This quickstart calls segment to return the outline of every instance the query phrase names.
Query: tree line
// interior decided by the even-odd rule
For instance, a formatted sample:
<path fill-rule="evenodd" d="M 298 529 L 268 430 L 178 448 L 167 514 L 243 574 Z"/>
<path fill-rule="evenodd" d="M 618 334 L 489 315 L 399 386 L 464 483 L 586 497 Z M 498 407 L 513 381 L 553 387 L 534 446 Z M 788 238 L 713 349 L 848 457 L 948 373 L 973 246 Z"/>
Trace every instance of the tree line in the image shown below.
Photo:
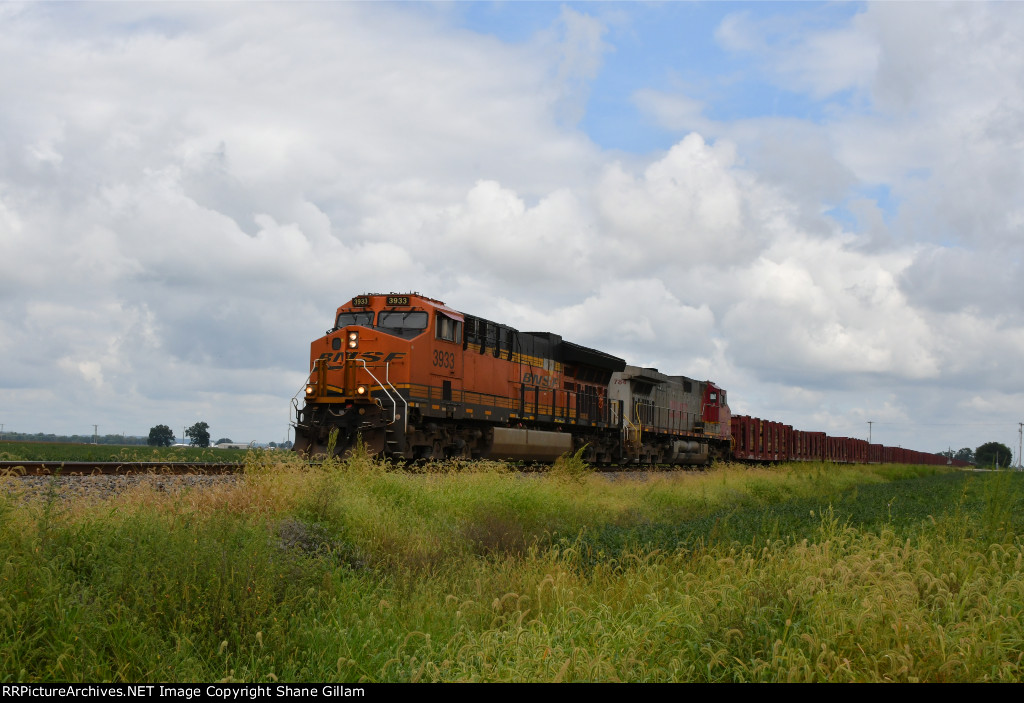
<path fill-rule="evenodd" d="M 980 446 L 975 450 L 964 447 L 955 452 L 949 450 L 938 453 L 950 459 L 964 461 L 982 467 L 1006 468 L 1011 465 L 1012 457 L 1012 450 L 1004 444 L 997 442 L 989 442 Z"/>
<path fill-rule="evenodd" d="M 93 435 L 59 435 L 51 433 L 25 433 L 5 431 L 0 439 L 11 441 L 54 443 L 71 443 L 86 444 L 93 443 L 107 445 L 146 445 L 148 440 L 144 437 L 130 436 L 119 434 Z"/>
<path fill-rule="evenodd" d="M 168 447 L 174 445 L 176 438 L 175 433 L 169 426 L 161 424 L 151 428 L 148 437 L 130 436 L 119 434 L 91 435 L 60 435 L 53 433 L 29 433 L 4 431 L 0 439 L 15 442 L 32 442 L 78 444 L 91 444 L 129 446 L 149 446 Z M 199 421 L 184 431 L 190 445 L 205 448 L 211 446 L 211 437 L 208 423 Z M 268 446 L 272 448 L 291 448 L 292 441 L 282 443 L 270 442 Z M 222 437 L 212 444 L 233 444 L 232 438 Z"/>

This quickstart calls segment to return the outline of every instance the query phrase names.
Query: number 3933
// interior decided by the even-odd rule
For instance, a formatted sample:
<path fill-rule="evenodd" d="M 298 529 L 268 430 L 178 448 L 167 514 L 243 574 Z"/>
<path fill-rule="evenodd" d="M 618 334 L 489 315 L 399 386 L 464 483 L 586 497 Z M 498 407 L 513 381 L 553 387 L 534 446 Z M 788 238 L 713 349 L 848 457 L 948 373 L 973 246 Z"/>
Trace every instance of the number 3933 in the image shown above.
<path fill-rule="evenodd" d="M 433 355 L 433 365 L 437 367 L 455 370 L 455 353 L 438 350 L 434 350 Z"/>

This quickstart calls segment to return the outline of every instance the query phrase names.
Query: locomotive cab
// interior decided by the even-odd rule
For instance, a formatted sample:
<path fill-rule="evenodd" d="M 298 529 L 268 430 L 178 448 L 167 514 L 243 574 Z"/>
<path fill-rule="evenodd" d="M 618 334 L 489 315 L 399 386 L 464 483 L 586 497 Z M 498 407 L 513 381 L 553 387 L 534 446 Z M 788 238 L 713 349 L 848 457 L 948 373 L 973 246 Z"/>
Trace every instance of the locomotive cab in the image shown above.
<path fill-rule="evenodd" d="M 301 409 L 295 404 L 296 450 L 314 453 L 325 452 L 332 431 L 338 431 L 337 446 L 343 448 L 352 444 L 357 434 L 362 433 L 375 451 L 382 451 L 389 440 L 400 443 L 402 438 L 396 433 L 393 439 L 373 430 L 405 424 L 408 410 L 408 393 L 411 360 L 416 346 L 430 343 L 428 332 L 434 321 L 434 309 L 438 303 L 421 295 L 359 295 L 337 309 L 334 328 L 311 345 L 310 371 L 305 388 L 305 402 Z"/>
<path fill-rule="evenodd" d="M 431 379 L 424 387 L 439 386 L 442 400 L 461 388 L 462 364 L 463 315 L 440 302 L 419 295 L 371 294 L 354 298 L 337 309 L 334 328 L 310 345 L 309 373 L 302 408 L 295 402 L 296 449 L 309 453 L 326 452 L 332 431 L 337 431 L 336 447 L 340 449 L 351 446 L 359 434 L 373 453 L 403 454 L 406 449 L 410 410 L 417 406 L 412 400 L 415 383 Z"/>
<path fill-rule="evenodd" d="M 719 437 L 729 437 L 731 433 L 730 422 L 731 416 L 726 397 L 726 391 L 718 387 L 709 381 L 705 385 L 703 396 L 700 427 L 702 432 L 709 435 Z"/>

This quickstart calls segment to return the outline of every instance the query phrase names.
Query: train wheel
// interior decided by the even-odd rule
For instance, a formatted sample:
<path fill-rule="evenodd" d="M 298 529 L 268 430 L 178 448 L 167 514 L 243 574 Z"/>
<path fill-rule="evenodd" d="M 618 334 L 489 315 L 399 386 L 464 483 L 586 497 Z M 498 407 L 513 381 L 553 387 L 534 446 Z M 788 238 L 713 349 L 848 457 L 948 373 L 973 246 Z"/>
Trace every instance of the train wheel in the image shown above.
<path fill-rule="evenodd" d="M 469 460 L 472 454 L 469 445 L 465 442 L 457 439 L 457 445 L 446 450 L 447 458 L 458 460 Z"/>
<path fill-rule="evenodd" d="M 432 461 L 443 461 L 446 457 L 445 451 L 440 441 L 434 441 L 429 458 Z"/>
<path fill-rule="evenodd" d="M 292 450 L 300 454 L 309 455 L 310 442 L 307 436 L 303 434 L 301 435 L 297 434 L 292 447 Z"/>

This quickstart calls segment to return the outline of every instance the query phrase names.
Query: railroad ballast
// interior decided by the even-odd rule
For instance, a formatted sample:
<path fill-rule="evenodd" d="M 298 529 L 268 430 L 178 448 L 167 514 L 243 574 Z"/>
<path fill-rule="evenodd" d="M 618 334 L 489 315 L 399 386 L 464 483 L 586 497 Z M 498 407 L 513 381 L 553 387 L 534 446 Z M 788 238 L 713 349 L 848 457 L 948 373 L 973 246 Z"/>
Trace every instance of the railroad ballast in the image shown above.
<path fill-rule="evenodd" d="M 483 458 L 546 461 L 583 449 L 583 458 L 590 463 L 628 465 L 656 464 L 707 465 L 714 459 L 732 458 L 757 461 L 824 460 L 846 462 L 947 463 L 942 456 L 868 444 L 863 440 L 830 437 L 755 418 L 731 416 L 726 391 L 713 383 L 629 365 L 620 357 L 572 343 L 550 332 L 525 332 L 451 309 L 442 302 L 416 293 L 359 295 L 337 309 L 332 329 L 311 344 L 310 369 L 302 403 L 294 399 L 295 450 L 315 454 L 327 452 L 331 433 L 337 432 L 334 450 L 340 454 L 361 440 L 371 453 L 395 459 Z"/>

